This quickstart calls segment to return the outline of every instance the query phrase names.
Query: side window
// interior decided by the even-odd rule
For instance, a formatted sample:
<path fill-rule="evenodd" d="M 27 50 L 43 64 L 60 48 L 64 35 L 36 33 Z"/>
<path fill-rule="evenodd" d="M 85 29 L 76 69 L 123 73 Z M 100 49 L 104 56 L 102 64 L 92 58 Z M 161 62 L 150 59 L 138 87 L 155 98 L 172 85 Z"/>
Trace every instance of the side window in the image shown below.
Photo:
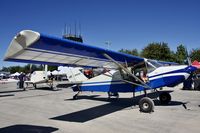
<path fill-rule="evenodd" d="M 155 68 L 147 62 L 146 64 L 147 66 L 147 73 L 149 73 L 155 70 Z"/>

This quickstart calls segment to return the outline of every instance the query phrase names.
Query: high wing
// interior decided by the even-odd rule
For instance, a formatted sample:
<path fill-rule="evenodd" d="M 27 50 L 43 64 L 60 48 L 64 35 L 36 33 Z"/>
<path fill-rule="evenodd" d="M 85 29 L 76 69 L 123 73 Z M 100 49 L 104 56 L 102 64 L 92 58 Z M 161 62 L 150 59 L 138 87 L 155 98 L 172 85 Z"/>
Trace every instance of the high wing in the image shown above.
<path fill-rule="evenodd" d="M 156 61 L 159 63 L 163 65 L 169 65 L 167 66 L 174 65 L 180 65 L 177 63 L 173 62 L 161 61 Z"/>
<path fill-rule="evenodd" d="M 66 66 L 76 66 L 95 67 L 114 68 L 118 68 L 118 66 L 114 63 L 104 56 L 104 54 L 108 55 L 113 59 L 119 63 L 121 64 L 132 65 L 142 62 L 145 59 L 139 57 L 130 55 L 101 48 L 81 43 L 65 39 L 63 39 L 42 34 L 34 31 L 28 30 L 23 30 L 16 35 L 11 42 L 4 59 L 5 61 L 9 61 L 29 63 L 38 64 L 59 65 Z"/>

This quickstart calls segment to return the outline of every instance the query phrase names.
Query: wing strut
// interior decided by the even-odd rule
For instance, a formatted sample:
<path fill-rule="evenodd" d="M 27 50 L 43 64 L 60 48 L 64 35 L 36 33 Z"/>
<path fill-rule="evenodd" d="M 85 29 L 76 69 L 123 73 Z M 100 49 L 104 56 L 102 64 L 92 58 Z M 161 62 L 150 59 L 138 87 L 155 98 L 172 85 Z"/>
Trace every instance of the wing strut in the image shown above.
<path fill-rule="evenodd" d="M 143 86 L 144 87 L 146 88 L 153 89 L 144 82 L 133 74 L 127 69 L 119 63 L 116 61 L 111 57 L 107 54 L 105 53 L 103 53 L 103 57 L 104 56 L 111 61 L 117 65 L 118 67 L 122 69 L 131 76 L 135 79 L 139 81 Z"/>

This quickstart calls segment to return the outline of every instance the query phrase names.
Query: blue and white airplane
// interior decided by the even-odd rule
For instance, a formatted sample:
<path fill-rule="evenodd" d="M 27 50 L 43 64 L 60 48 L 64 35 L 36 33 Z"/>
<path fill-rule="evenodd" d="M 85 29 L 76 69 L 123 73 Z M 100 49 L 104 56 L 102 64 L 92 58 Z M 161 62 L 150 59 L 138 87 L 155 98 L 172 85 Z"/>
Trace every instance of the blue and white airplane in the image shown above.
<path fill-rule="evenodd" d="M 177 85 L 187 79 L 190 75 L 193 72 L 197 69 L 196 67 L 184 65 L 176 65 L 166 66 L 162 65 L 157 61 L 147 59 L 105 49 L 69 40 L 50 36 L 33 31 L 29 30 L 23 30 L 16 35 L 11 42 L 6 54 L 5 55 L 5 61 L 9 61 L 29 63 L 54 65 L 63 66 L 76 66 L 96 68 L 102 68 L 106 69 L 106 72 L 100 75 L 84 81 L 72 87 L 74 91 L 79 91 L 73 98 L 77 100 L 79 92 L 86 91 L 91 91 L 108 92 L 109 97 L 113 95 L 118 96 L 118 92 L 131 92 L 134 93 L 144 91 L 144 97 L 139 100 L 139 107 L 142 112 L 152 112 L 154 109 L 154 103 L 148 96 L 147 90 L 155 90 L 158 88 L 167 86 L 172 87 Z M 164 92 L 159 94 L 160 102 L 166 104 L 170 102 L 171 98 L 170 93 Z"/>

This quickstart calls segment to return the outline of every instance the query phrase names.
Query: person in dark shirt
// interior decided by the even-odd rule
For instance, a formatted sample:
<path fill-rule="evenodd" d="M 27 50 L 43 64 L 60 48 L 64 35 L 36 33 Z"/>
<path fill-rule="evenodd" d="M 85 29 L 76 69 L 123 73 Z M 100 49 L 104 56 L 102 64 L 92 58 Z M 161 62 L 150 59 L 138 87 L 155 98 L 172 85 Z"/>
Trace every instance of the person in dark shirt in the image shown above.
<path fill-rule="evenodd" d="M 50 72 L 49 80 L 52 80 L 53 82 L 54 77 L 55 76 L 51 73 Z"/>
<path fill-rule="evenodd" d="M 21 72 L 19 76 L 18 75 L 19 81 L 19 88 L 22 88 L 20 89 L 24 88 L 24 79 L 25 75 Z"/>

